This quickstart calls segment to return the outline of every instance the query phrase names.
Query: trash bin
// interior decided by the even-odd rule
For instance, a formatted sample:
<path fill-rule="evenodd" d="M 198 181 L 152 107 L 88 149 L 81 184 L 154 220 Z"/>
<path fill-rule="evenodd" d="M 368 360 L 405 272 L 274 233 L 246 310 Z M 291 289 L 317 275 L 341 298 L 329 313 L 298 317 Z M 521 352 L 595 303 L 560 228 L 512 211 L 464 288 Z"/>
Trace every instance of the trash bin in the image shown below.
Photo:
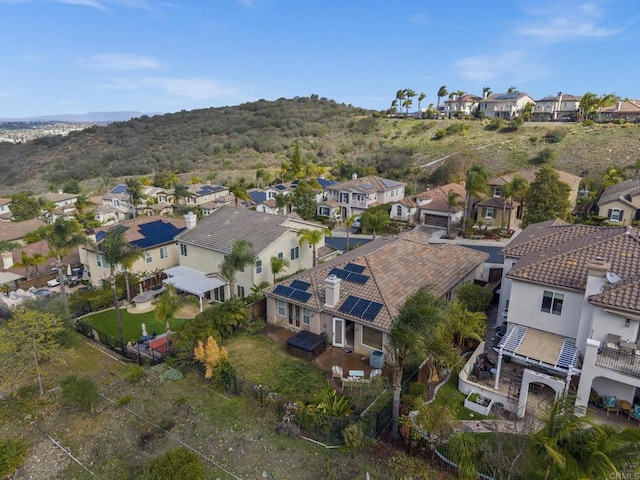
<path fill-rule="evenodd" d="M 370 355 L 370 367 L 371 367 L 375 369 L 380 369 L 384 367 L 385 361 L 385 355 L 383 351 L 378 350 L 374 350 Z"/>

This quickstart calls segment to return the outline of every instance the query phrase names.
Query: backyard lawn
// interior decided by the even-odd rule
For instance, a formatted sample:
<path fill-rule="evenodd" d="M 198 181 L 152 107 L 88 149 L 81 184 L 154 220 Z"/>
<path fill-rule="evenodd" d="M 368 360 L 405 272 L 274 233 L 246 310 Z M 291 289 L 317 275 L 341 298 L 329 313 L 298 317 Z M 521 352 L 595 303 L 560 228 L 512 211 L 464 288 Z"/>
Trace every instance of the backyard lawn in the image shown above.
<path fill-rule="evenodd" d="M 158 322 L 155 318 L 153 311 L 137 314 L 131 314 L 125 309 L 120 309 L 125 341 L 137 340 L 141 336 L 142 332 L 141 324 L 144 323 L 149 334 L 155 333 L 160 334 L 165 333 L 165 326 L 163 322 Z M 118 338 L 118 329 L 114 309 L 105 310 L 82 318 L 81 320 L 89 324 L 95 329 L 106 333 L 114 337 Z M 174 331 L 189 320 L 183 319 L 174 319 L 169 322 L 172 331 Z"/>
<path fill-rule="evenodd" d="M 486 417 L 478 413 L 472 411 L 464 407 L 464 401 L 466 397 L 463 393 L 459 392 L 457 388 L 458 382 L 458 373 L 452 372 L 447 382 L 438 389 L 435 399 L 434 398 L 433 404 L 448 406 L 458 420 L 477 420 L 486 418 Z"/>
<path fill-rule="evenodd" d="M 314 366 L 309 362 L 293 356 L 287 353 L 284 345 L 278 343 L 263 335 L 241 334 L 230 339 L 227 345 L 230 360 L 239 376 L 252 382 L 269 386 L 270 390 L 275 392 L 290 400 L 302 400 L 311 401 L 322 388 L 327 381 L 326 373 Z"/>

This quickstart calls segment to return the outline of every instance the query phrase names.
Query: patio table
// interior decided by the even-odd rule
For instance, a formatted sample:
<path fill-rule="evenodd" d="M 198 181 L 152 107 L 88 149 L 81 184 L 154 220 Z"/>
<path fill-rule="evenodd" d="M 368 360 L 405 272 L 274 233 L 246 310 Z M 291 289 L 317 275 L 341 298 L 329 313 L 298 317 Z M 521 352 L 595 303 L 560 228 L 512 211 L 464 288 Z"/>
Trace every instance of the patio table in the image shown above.
<path fill-rule="evenodd" d="M 365 372 L 362 370 L 349 370 L 348 375 L 349 377 L 358 378 L 364 378 Z"/>
<path fill-rule="evenodd" d="M 618 403 L 618 405 L 625 413 L 630 411 L 632 408 L 632 404 L 629 402 L 625 400 L 619 400 Z"/>

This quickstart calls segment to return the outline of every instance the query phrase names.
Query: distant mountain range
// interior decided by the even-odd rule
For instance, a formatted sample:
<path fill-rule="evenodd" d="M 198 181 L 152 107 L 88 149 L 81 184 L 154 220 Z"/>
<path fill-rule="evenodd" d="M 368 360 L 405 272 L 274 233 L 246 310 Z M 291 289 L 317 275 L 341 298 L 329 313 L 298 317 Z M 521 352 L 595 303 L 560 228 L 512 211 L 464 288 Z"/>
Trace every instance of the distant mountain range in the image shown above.
<path fill-rule="evenodd" d="M 125 111 L 120 112 L 91 112 L 83 114 L 61 114 L 19 118 L 0 118 L 0 122 L 66 122 L 89 123 L 107 123 L 117 121 L 127 121 L 133 118 L 140 117 L 144 115 L 152 116 L 158 113 L 145 114 L 141 112 Z"/>

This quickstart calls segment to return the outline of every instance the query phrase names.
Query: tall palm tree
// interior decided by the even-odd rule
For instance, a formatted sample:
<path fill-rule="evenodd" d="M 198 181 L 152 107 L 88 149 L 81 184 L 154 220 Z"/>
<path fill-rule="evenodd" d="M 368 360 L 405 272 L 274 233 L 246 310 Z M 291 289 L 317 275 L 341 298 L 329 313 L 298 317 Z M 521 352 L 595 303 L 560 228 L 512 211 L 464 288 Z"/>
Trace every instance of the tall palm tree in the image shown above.
<path fill-rule="evenodd" d="M 344 224 L 346 228 L 346 251 L 350 251 L 350 229 L 353 225 L 357 217 L 352 215 L 344 219 Z"/>
<path fill-rule="evenodd" d="M 307 243 L 312 246 L 313 252 L 313 266 L 315 267 L 317 264 L 317 245 L 324 239 L 325 235 L 332 236 L 331 230 L 327 228 L 321 229 L 308 229 L 304 228 L 296 232 L 301 246 L 305 243 Z"/>
<path fill-rule="evenodd" d="M 86 245 L 92 243 L 85 235 L 81 225 L 74 219 L 66 219 L 60 216 L 54 223 L 47 226 L 43 237 L 48 246 L 50 258 L 56 258 L 57 275 L 60 286 L 61 295 L 63 299 L 65 314 L 68 315 L 68 304 L 64 279 L 63 258 L 82 245 Z"/>
<path fill-rule="evenodd" d="M 184 184 L 175 184 L 174 190 L 174 194 L 175 200 L 177 204 L 180 204 L 180 200 L 183 199 L 183 200 L 189 197 L 190 193 L 188 187 Z"/>
<path fill-rule="evenodd" d="M 421 288 L 408 298 L 400 309 L 399 313 L 392 325 L 387 340 L 387 350 L 391 355 L 393 362 L 392 382 L 393 388 L 392 429 L 392 435 L 397 436 L 398 432 L 400 397 L 404 364 L 409 359 L 413 357 L 421 360 L 425 356 L 432 343 L 430 337 L 435 338 L 443 321 L 442 308 L 442 302 L 435 298 L 428 288 Z"/>
<path fill-rule="evenodd" d="M 491 88 L 488 86 L 484 86 L 482 90 L 483 98 L 485 98 L 489 97 L 492 93 Z"/>
<path fill-rule="evenodd" d="M 274 198 L 277 210 L 278 210 L 278 214 L 283 215 L 287 214 L 287 207 L 291 202 L 290 196 L 283 193 L 277 193 Z"/>
<path fill-rule="evenodd" d="M 438 89 L 437 96 L 437 109 L 438 113 L 440 112 L 439 107 L 441 98 L 448 95 L 448 91 L 446 86 L 444 85 Z"/>
<path fill-rule="evenodd" d="M 510 229 L 511 219 L 512 215 L 511 211 L 513 207 L 513 201 L 517 198 L 520 203 L 526 194 L 529 187 L 529 184 L 527 180 L 519 174 L 515 174 L 510 182 L 504 185 L 503 196 L 505 200 L 503 203 L 503 211 L 502 216 L 504 224 L 506 200 L 509 199 L 509 215 L 507 221 L 507 228 Z"/>
<path fill-rule="evenodd" d="M 481 194 L 488 194 L 489 192 L 488 182 L 491 174 L 485 166 L 478 164 L 474 164 L 467 172 L 465 184 L 466 195 L 465 204 L 465 213 L 463 219 L 463 233 L 466 229 L 468 216 L 470 216 L 471 204 L 471 199 Z"/>
<path fill-rule="evenodd" d="M 229 282 L 231 298 L 236 298 L 235 279 L 237 271 L 243 270 L 245 266 L 253 265 L 258 257 L 250 250 L 254 247 L 251 242 L 244 240 L 239 240 L 234 243 L 230 252 L 224 259 L 220 266 L 220 272 L 225 279 Z"/>
<path fill-rule="evenodd" d="M 418 110 L 421 115 L 421 104 L 427 96 L 426 95 L 424 92 L 421 92 L 418 97 Z"/>
<path fill-rule="evenodd" d="M 283 271 L 290 266 L 290 262 L 283 257 L 281 258 L 276 256 L 272 256 L 270 260 L 270 265 L 273 276 L 273 282 L 275 285 L 276 281 L 277 275 Z"/>
<path fill-rule="evenodd" d="M 125 343 L 120 310 L 120 304 L 116 286 L 116 269 L 118 266 L 131 265 L 137 259 L 143 257 L 143 251 L 138 247 L 131 244 L 125 237 L 125 229 L 119 226 L 115 226 L 109 230 L 98 246 L 98 251 L 100 251 L 109 266 L 110 271 L 109 280 L 113 297 L 116 320 L 118 328 L 119 338 L 121 344 L 122 352 L 125 352 Z"/>
<path fill-rule="evenodd" d="M 132 207 L 132 213 L 134 219 L 137 215 L 137 206 L 140 202 L 140 201 L 144 196 L 142 192 L 143 186 L 139 179 L 135 178 L 126 179 L 126 183 L 127 191 L 129 192 L 130 200 Z"/>
<path fill-rule="evenodd" d="M 451 227 L 451 217 L 454 212 L 455 207 L 459 206 L 463 203 L 459 199 L 461 195 L 452 189 L 447 192 L 447 205 L 448 209 L 447 224 L 447 237 L 451 236 L 450 235 Z"/>
<path fill-rule="evenodd" d="M 169 351 L 171 347 L 171 332 L 169 322 L 180 308 L 184 302 L 182 301 L 180 296 L 176 293 L 175 289 L 172 285 L 168 285 L 166 290 L 157 298 L 156 307 L 154 311 L 155 319 L 160 322 L 164 322 L 167 336 L 167 342 Z"/>
<path fill-rule="evenodd" d="M 404 101 L 406 96 L 405 93 L 405 89 L 401 89 L 397 91 L 396 96 L 398 111 L 399 114 L 401 111 L 402 105 Z"/>

